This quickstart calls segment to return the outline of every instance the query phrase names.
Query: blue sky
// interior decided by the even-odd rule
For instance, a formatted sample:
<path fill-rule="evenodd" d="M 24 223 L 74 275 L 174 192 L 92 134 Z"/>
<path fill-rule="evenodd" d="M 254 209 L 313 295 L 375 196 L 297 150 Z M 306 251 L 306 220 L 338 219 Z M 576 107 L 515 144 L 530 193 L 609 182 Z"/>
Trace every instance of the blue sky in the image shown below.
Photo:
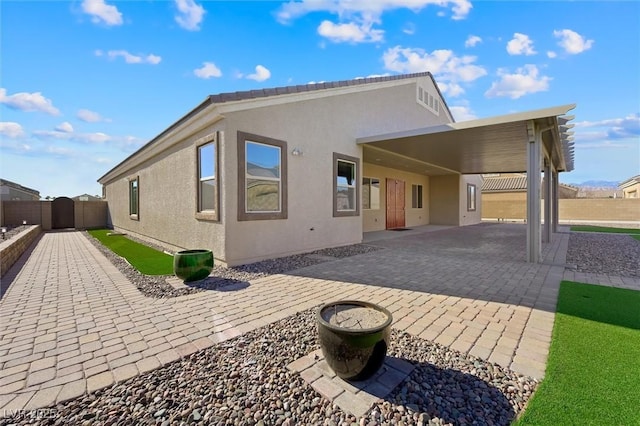
<path fill-rule="evenodd" d="M 635 1 L 523 2 L 448 0 L 327 0 L 280 2 L 166 1 L 5 1 L 0 2 L 0 129 L 1 177 L 41 191 L 42 196 L 74 196 L 84 193 L 101 194 L 98 178 L 201 102 L 209 94 L 352 78 L 431 71 L 457 121 L 575 103 L 575 171 L 561 174 L 562 183 L 579 183 L 591 179 L 621 181 L 640 173 L 640 3 Z"/>

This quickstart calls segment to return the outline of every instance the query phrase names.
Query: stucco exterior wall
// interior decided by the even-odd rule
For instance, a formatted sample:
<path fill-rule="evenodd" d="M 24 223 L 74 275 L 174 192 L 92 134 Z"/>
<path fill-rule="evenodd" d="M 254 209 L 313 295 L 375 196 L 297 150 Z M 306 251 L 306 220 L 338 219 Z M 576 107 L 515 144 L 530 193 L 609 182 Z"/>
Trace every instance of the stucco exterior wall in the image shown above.
<path fill-rule="evenodd" d="M 429 203 L 430 223 L 438 225 L 448 225 L 459 226 L 460 222 L 460 208 L 461 198 L 466 196 L 466 188 L 464 193 L 460 194 L 461 180 L 460 175 L 445 175 L 441 176 L 434 176 L 430 177 L 430 199 Z"/>
<path fill-rule="evenodd" d="M 405 181 L 405 219 L 407 227 L 417 226 L 429 224 L 429 177 L 413 173 L 410 173 L 395 169 L 379 166 L 375 164 L 364 163 L 364 170 L 363 177 L 378 178 L 380 181 L 380 205 L 379 209 L 372 209 L 362 210 L 363 232 L 384 230 L 386 226 L 386 178 L 391 178 Z M 423 189 L 423 208 L 412 208 L 412 185 L 422 185 Z"/>
<path fill-rule="evenodd" d="M 270 257 L 281 256 L 327 247 L 357 243 L 362 240 L 363 224 L 363 212 L 358 216 L 333 218 L 333 153 L 362 158 L 362 148 L 355 143 L 356 137 L 422 127 L 450 121 L 442 111 L 438 118 L 416 102 L 416 82 L 408 82 L 401 86 L 297 102 L 225 114 L 226 128 L 226 159 L 224 163 L 226 206 L 227 254 L 230 263 L 246 263 Z M 287 142 L 288 158 L 288 220 L 237 221 L 238 198 L 237 193 L 237 130 Z M 302 150 L 303 156 L 293 156 L 290 152 L 295 148 Z M 359 182 L 363 175 L 363 165 L 361 161 Z M 430 82 L 430 78 L 421 83 Z"/>
<path fill-rule="evenodd" d="M 183 249 L 202 248 L 211 249 L 217 259 L 224 260 L 225 247 L 224 212 L 221 212 L 220 222 L 216 222 L 196 219 L 197 188 L 197 153 L 195 143 L 203 137 L 224 129 L 221 121 L 194 134 L 139 166 L 129 170 L 105 185 L 106 195 L 109 208 L 108 219 L 116 230 L 130 233 L 136 236 L 153 242 L 173 251 Z M 129 179 L 138 177 L 139 193 L 139 214 L 137 220 L 129 216 Z M 224 141 L 219 141 L 220 163 L 224 162 Z"/>
<path fill-rule="evenodd" d="M 459 215 L 460 219 L 459 224 L 461 226 L 465 226 L 480 223 L 482 218 L 482 196 L 481 192 L 482 182 L 482 175 L 462 175 L 460 178 L 459 195 L 460 193 L 459 206 Z M 475 206 L 475 210 L 471 211 L 468 209 L 467 190 L 468 184 L 475 185 L 475 193 L 476 199 Z"/>
<path fill-rule="evenodd" d="M 170 130 L 164 140 L 169 148 L 160 149 L 157 144 L 147 149 L 144 163 L 134 166 L 120 165 L 101 180 L 109 206 L 106 219 L 117 229 L 164 246 L 171 250 L 197 248 L 211 248 L 218 262 L 235 265 L 327 247 L 356 243 L 362 240 L 364 213 L 361 208 L 361 180 L 364 175 L 364 164 L 359 163 L 358 188 L 359 216 L 333 217 L 333 153 L 362 159 L 362 148 L 355 143 L 358 137 L 380 134 L 446 123 L 451 121 L 444 107 L 437 116 L 416 102 L 417 91 L 416 78 L 400 82 L 384 83 L 345 88 L 345 93 L 337 95 L 333 89 L 264 98 L 236 103 L 223 103 L 211 110 L 209 124 L 204 121 L 202 112 L 188 121 L 190 127 Z M 287 219 L 255 220 L 238 220 L 238 131 L 284 141 L 287 145 Z M 196 140 L 219 131 L 219 222 L 196 219 L 197 186 Z M 411 182 L 423 182 L 425 208 L 418 212 L 407 210 L 407 225 L 428 223 L 429 181 L 426 176 L 407 178 L 407 201 L 411 202 Z M 139 214 L 136 219 L 129 216 L 129 181 L 137 177 L 139 184 Z M 419 85 L 437 93 L 430 77 L 418 78 Z M 303 155 L 291 155 L 296 147 Z"/>

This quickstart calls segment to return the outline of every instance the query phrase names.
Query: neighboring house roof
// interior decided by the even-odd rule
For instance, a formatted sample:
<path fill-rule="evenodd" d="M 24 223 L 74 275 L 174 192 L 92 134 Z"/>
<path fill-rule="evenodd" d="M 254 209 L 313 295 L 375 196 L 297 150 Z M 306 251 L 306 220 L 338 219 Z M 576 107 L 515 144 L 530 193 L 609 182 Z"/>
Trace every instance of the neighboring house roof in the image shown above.
<path fill-rule="evenodd" d="M 640 183 L 640 175 L 638 175 L 633 177 L 632 177 L 620 183 L 618 186 L 619 189 L 623 189 L 623 188 L 631 186 L 635 184 Z"/>
<path fill-rule="evenodd" d="M 527 179 L 526 175 L 517 175 L 519 176 L 497 177 L 485 177 L 483 183 L 481 191 L 484 192 L 508 192 L 525 191 L 527 188 Z M 570 185 L 559 183 L 559 186 L 578 193 L 578 188 Z"/>
<path fill-rule="evenodd" d="M 527 176 L 513 176 L 511 177 L 497 177 L 485 178 L 481 190 L 483 192 L 494 192 L 517 191 L 527 190 Z"/>
<path fill-rule="evenodd" d="M 198 114 L 210 106 L 215 105 L 261 98 L 265 98 L 296 94 L 308 92 L 308 93 L 321 92 L 326 90 L 365 85 L 399 80 L 412 79 L 423 77 L 427 77 L 431 79 L 446 110 L 450 118 L 454 120 L 453 116 L 435 80 L 430 72 L 418 73 L 366 78 L 357 78 L 357 79 L 299 85 L 286 86 L 256 90 L 241 91 L 224 93 L 209 95 L 205 100 L 150 141 L 125 159 L 104 175 L 98 179 L 99 182 L 113 171 L 133 157 L 152 146 L 156 142 L 185 122 Z"/>
<path fill-rule="evenodd" d="M 79 195 L 71 198 L 75 201 L 100 201 L 103 199 L 102 198 L 90 195 L 85 193 L 86 194 Z"/>
<path fill-rule="evenodd" d="M 8 180 L 2 179 L 0 179 L 0 186 L 7 186 L 25 192 L 30 193 L 34 195 L 39 197 L 39 191 L 26 187 L 14 182 Z"/>

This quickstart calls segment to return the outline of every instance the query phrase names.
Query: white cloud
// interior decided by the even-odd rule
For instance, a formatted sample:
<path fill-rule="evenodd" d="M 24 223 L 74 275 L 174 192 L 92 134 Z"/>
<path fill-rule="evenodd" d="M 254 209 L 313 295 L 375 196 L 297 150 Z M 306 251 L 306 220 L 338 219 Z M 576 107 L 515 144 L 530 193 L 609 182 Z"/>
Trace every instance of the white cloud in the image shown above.
<path fill-rule="evenodd" d="M 469 35 L 466 41 L 465 42 L 465 47 L 474 47 L 478 44 L 482 42 L 482 38 L 478 36 L 474 35 Z"/>
<path fill-rule="evenodd" d="M 183 28 L 187 30 L 194 31 L 200 30 L 200 25 L 206 12 L 202 5 L 197 4 L 194 0 L 175 0 L 176 7 L 178 8 L 179 13 L 175 18 L 176 22 Z"/>
<path fill-rule="evenodd" d="M 55 127 L 55 130 L 66 133 L 73 133 L 74 130 L 72 125 L 68 122 L 64 122 Z"/>
<path fill-rule="evenodd" d="M 377 42 L 383 40 L 384 31 L 382 30 L 372 28 L 373 23 L 370 22 L 359 24 L 353 22 L 349 23 L 336 24 L 325 19 L 318 28 L 318 33 L 322 36 L 336 43 L 343 42 L 361 43 L 362 42 Z"/>
<path fill-rule="evenodd" d="M 588 132 L 580 133 L 580 137 L 583 139 L 593 137 L 612 139 L 637 138 L 640 134 L 640 113 L 634 113 L 622 118 L 607 119 L 596 121 L 586 121 L 575 123 L 575 129 L 578 130 L 582 128 L 603 128 L 602 132 Z M 579 135 L 577 131 L 575 135 Z"/>
<path fill-rule="evenodd" d="M 212 62 L 204 62 L 202 67 L 196 69 L 192 72 L 198 77 L 204 79 L 208 79 L 212 77 L 221 77 L 222 73 L 220 69 Z"/>
<path fill-rule="evenodd" d="M 557 53 L 553 51 L 547 51 L 547 57 L 552 59 L 557 57 Z"/>
<path fill-rule="evenodd" d="M 534 55 L 537 53 L 533 47 L 533 42 L 527 35 L 520 33 L 514 33 L 514 38 L 507 43 L 507 52 L 511 55 Z"/>
<path fill-rule="evenodd" d="M 282 5 L 277 13 L 277 19 L 282 23 L 287 23 L 297 18 L 313 12 L 328 12 L 336 14 L 342 18 L 349 18 L 353 16 L 358 16 L 375 21 L 386 11 L 405 8 L 418 12 L 425 7 L 432 5 L 451 9 L 453 13 L 452 19 L 465 19 L 472 7 L 470 0 L 308 0 L 296 1 L 292 0 Z"/>
<path fill-rule="evenodd" d="M 4 104 L 13 109 L 29 112 L 33 112 L 37 111 L 46 113 L 55 116 L 60 115 L 60 111 L 54 107 L 51 100 L 46 98 L 39 92 L 30 93 L 22 92 L 7 96 L 6 89 L 0 87 L 0 103 Z"/>
<path fill-rule="evenodd" d="M 524 67 L 518 68 L 516 72 L 511 74 L 505 69 L 498 69 L 499 81 L 492 83 L 490 89 L 485 92 L 485 96 L 490 98 L 497 97 L 509 97 L 512 99 L 517 99 L 525 95 L 548 90 L 551 77 L 539 75 L 539 69 L 534 65 L 525 65 Z"/>
<path fill-rule="evenodd" d="M 109 26 L 122 25 L 123 22 L 122 15 L 118 10 L 116 6 L 106 4 L 104 0 L 83 0 L 82 7 L 83 12 L 92 16 L 92 22 L 97 23 L 103 23 Z"/>
<path fill-rule="evenodd" d="M 567 29 L 561 30 L 554 30 L 553 35 L 561 40 L 557 44 L 564 49 L 566 53 L 571 54 L 578 54 L 590 49 L 595 41 L 593 40 L 587 40 L 581 35 L 574 31 Z"/>
<path fill-rule="evenodd" d="M 397 46 L 389 49 L 383 54 L 383 61 L 386 69 L 401 73 L 415 73 L 428 71 L 433 74 L 442 90 L 450 96 L 457 96 L 465 92 L 461 85 L 460 82 L 469 83 L 487 74 L 484 68 L 473 63 L 478 59 L 474 56 L 456 56 L 452 50 L 436 50 L 430 53 L 418 48 L 404 48 Z"/>
<path fill-rule="evenodd" d="M 160 63 L 162 58 L 159 56 L 153 54 L 143 55 L 134 55 L 125 50 L 109 50 L 106 54 L 112 60 L 118 57 L 122 57 L 126 63 L 131 64 L 147 63 L 149 64 L 156 65 Z M 104 54 L 101 50 L 96 50 L 95 53 L 96 56 L 103 56 Z"/>
<path fill-rule="evenodd" d="M 9 138 L 15 139 L 23 137 L 25 134 L 24 130 L 20 124 L 15 122 L 0 122 L 0 134 Z"/>
<path fill-rule="evenodd" d="M 270 78 L 271 76 L 271 72 L 265 67 L 261 65 L 257 65 L 255 68 L 255 73 L 246 76 L 246 78 L 260 82 L 264 81 Z"/>
<path fill-rule="evenodd" d="M 318 28 L 318 33 L 334 42 L 349 42 L 353 43 L 366 42 L 377 42 L 383 40 L 384 30 L 373 26 L 381 23 L 381 17 L 384 12 L 392 10 L 406 8 L 416 12 L 429 5 L 434 5 L 451 9 L 453 14 L 452 19 L 465 19 L 472 7 L 471 2 L 467 0 L 308 0 L 296 1 L 292 0 L 282 5 L 276 15 L 279 22 L 286 24 L 299 17 L 316 12 L 327 12 L 337 15 L 339 19 L 338 24 L 324 19 Z M 410 35 L 415 31 L 411 26 L 403 30 Z"/>
<path fill-rule="evenodd" d="M 109 122 L 112 120 L 102 117 L 99 113 L 86 109 L 81 109 L 77 111 L 76 117 L 82 121 L 91 123 L 98 122 Z"/>
<path fill-rule="evenodd" d="M 71 132 L 59 129 L 59 125 L 55 130 L 39 130 L 33 131 L 33 135 L 40 139 L 50 139 L 65 140 L 84 143 L 101 144 L 112 140 L 112 137 L 102 132 L 86 133 L 76 133 L 72 131 Z"/>
<path fill-rule="evenodd" d="M 415 24 L 414 24 L 410 22 L 406 24 L 402 30 L 402 32 L 408 35 L 412 35 L 415 34 L 416 31 Z"/>
<path fill-rule="evenodd" d="M 466 121 L 477 119 L 477 117 L 470 107 L 462 105 L 456 106 L 450 106 L 449 108 L 454 118 L 457 122 Z"/>

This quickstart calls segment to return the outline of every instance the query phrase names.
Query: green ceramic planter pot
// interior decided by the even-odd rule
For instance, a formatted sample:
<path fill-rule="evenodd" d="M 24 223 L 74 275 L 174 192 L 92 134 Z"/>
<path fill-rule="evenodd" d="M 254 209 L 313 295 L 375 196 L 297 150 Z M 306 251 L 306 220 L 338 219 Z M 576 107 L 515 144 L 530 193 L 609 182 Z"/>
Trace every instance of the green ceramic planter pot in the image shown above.
<path fill-rule="evenodd" d="M 213 269 L 214 263 L 212 251 L 207 249 L 197 249 L 193 250 L 188 250 L 180 251 L 174 254 L 173 266 L 174 274 L 185 282 L 188 282 L 200 280 L 207 278 Z"/>
<path fill-rule="evenodd" d="M 392 319 L 392 315 L 387 309 L 372 303 L 361 301 L 346 300 L 327 303 L 317 311 L 316 318 L 320 344 L 325 360 L 338 376 L 346 380 L 357 381 L 367 379 L 376 373 L 384 362 L 389 344 Z"/>

